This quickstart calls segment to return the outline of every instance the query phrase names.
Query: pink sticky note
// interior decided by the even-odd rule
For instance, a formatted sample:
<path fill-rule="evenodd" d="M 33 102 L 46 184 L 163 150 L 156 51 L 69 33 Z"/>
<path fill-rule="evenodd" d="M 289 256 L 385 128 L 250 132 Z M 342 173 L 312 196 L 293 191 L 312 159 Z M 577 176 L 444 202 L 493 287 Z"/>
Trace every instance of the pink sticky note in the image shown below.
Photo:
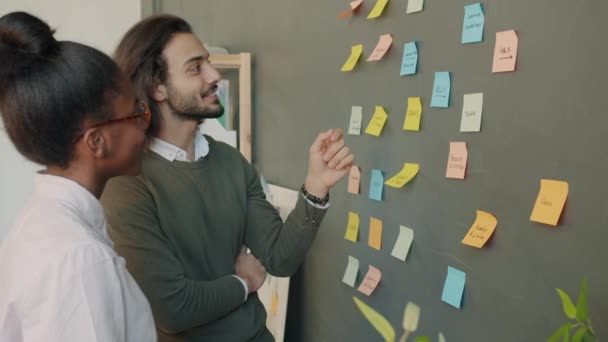
<path fill-rule="evenodd" d="M 340 13 L 339 18 L 342 19 L 347 17 L 351 14 L 353 14 L 358 11 L 363 2 L 363 0 L 356 0 L 349 3 L 351 8 L 344 11 Z"/>
<path fill-rule="evenodd" d="M 380 61 L 389 49 L 392 43 L 392 35 L 390 34 L 385 34 L 381 36 L 380 36 L 379 40 L 374 50 L 370 56 L 367 60 L 368 61 Z"/>
<path fill-rule="evenodd" d="M 358 195 L 360 192 L 360 181 L 361 175 L 359 167 L 355 165 L 354 164 L 351 168 L 349 176 L 348 185 L 348 191 L 349 193 Z"/>
<path fill-rule="evenodd" d="M 496 41 L 495 46 L 492 72 L 496 73 L 499 72 L 507 72 L 514 71 L 516 63 L 518 46 L 518 37 L 515 30 L 509 30 L 496 33 Z"/>
<path fill-rule="evenodd" d="M 368 296 L 370 296 L 373 292 L 379 283 L 381 279 L 381 271 L 370 264 L 368 271 L 364 279 L 358 289 L 358 291 Z"/>
<path fill-rule="evenodd" d="M 447 166 L 446 174 L 446 178 L 464 179 L 465 175 L 468 154 L 465 142 L 450 142 L 450 151 Z"/>

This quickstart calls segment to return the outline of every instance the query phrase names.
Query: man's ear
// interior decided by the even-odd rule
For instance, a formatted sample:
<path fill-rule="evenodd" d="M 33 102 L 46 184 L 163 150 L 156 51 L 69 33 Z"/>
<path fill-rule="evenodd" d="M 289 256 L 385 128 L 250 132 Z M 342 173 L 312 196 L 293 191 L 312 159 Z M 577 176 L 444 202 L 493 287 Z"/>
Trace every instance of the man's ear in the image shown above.
<path fill-rule="evenodd" d="M 152 92 L 152 96 L 155 102 L 162 102 L 166 100 L 167 98 L 167 91 L 166 86 L 162 83 L 158 82 L 153 88 Z"/>
<path fill-rule="evenodd" d="M 98 128 L 93 128 L 88 130 L 85 134 L 83 138 L 88 148 L 97 159 L 102 159 L 108 155 L 108 147 L 106 143 L 104 135 L 102 134 L 102 130 Z"/>

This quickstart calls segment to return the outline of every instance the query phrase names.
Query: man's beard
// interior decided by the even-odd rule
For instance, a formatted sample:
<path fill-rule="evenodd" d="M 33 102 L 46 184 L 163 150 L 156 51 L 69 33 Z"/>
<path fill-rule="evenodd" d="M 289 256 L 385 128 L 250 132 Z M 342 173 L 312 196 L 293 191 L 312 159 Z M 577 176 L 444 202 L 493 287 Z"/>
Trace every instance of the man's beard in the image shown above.
<path fill-rule="evenodd" d="M 168 85 L 167 88 L 168 95 L 167 99 L 167 103 L 173 114 L 177 117 L 184 120 L 194 120 L 200 122 L 206 119 L 212 119 L 221 117 L 224 113 L 224 108 L 218 100 L 215 107 L 204 107 L 198 104 L 201 98 L 201 94 L 196 94 L 189 98 L 182 97 L 172 86 Z"/>

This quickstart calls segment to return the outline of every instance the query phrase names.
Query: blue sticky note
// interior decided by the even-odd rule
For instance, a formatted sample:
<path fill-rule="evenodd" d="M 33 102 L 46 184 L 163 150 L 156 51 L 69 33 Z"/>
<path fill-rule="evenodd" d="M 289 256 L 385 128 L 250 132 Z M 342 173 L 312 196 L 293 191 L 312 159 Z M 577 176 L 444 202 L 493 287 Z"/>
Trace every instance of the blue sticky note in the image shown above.
<path fill-rule="evenodd" d="M 466 281 L 466 274 L 463 272 L 448 265 L 448 271 L 446 279 L 444 285 L 441 300 L 459 309 L 461 308 L 461 303 Z"/>
<path fill-rule="evenodd" d="M 382 201 L 384 181 L 383 175 L 381 170 L 373 169 L 372 171 L 369 192 L 369 198 L 378 201 Z"/>
<path fill-rule="evenodd" d="M 482 6 L 479 2 L 474 4 L 464 6 L 464 15 L 463 26 L 461 42 L 462 44 L 471 43 L 481 42 L 483 39 L 483 34 L 485 19 Z"/>
<path fill-rule="evenodd" d="M 441 107 L 446 108 L 449 106 L 450 92 L 451 85 L 449 72 L 435 72 L 435 76 L 431 101 L 431 107 Z"/>
<path fill-rule="evenodd" d="M 401 76 L 406 75 L 412 75 L 416 74 L 417 70 L 418 54 L 417 46 L 415 41 L 405 43 L 402 61 L 400 74 Z"/>

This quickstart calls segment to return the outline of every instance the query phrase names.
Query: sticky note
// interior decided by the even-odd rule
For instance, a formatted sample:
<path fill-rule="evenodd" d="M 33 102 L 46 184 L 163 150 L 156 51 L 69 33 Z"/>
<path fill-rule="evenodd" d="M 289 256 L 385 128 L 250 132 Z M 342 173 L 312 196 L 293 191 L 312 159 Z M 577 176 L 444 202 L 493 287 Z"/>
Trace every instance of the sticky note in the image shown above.
<path fill-rule="evenodd" d="M 485 20 L 482 6 L 479 2 L 474 4 L 466 5 L 464 7 L 464 15 L 462 35 L 461 42 L 462 44 L 471 43 L 481 42 L 483 40 L 483 36 L 484 24 Z"/>
<path fill-rule="evenodd" d="M 421 310 L 419 306 L 412 302 L 408 302 L 405 309 L 404 313 L 403 326 L 404 330 L 410 332 L 415 332 L 417 329 Z"/>
<path fill-rule="evenodd" d="M 362 301 L 355 297 L 352 297 L 356 305 L 362 313 L 363 315 L 381 335 L 385 342 L 394 342 L 396 337 L 395 331 L 391 324 L 387 320 L 387 319 L 366 304 Z"/>
<path fill-rule="evenodd" d="M 349 212 L 348 214 L 348 218 L 347 227 L 345 235 L 345 239 L 353 242 L 357 242 L 357 240 L 359 229 L 360 221 L 359 216 L 357 213 L 353 212 Z"/>
<path fill-rule="evenodd" d="M 449 106 L 450 92 L 451 85 L 450 76 L 450 72 L 435 72 L 435 76 L 434 80 L 433 91 L 431 101 L 431 107 L 439 107 L 446 108 Z"/>
<path fill-rule="evenodd" d="M 465 94 L 463 97 L 463 105 L 461 119 L 460 132 L 479 132 L 481 129 L 481 124 L 483 104 L 483 93 L 475 93 L 473 94 Z"/>
<path fill-rule="evenodd" d="M 446 338 L 445 337 L 442 332 L 439 332 L 438 338 L 438 342 L 447 342 Z"/>
<path fill-rule="evenodd" d="M 499 72 L 507 72 L 514 71 L 516 63 L 518 47 L 518 37 L 515 30 L 509 30 L 496 33 L 496 39 L 493 62 L 492 72 L 496 73 Z"/>
<path fill-rule="evenodd" d="M 408 97 L 408 103 L 404 121 L 403 130 L 416 131 L 420 131 L 420 126 L 422 111 L 422 105 L 420 97 Z"/>
<path fill-rule="evenodd" d="M 356 0 L 351 2 L 350 3 L 350 8 L 342 12 L 338 17 L 341 19 L 345 18 L 354 13 L 358 10 L 363 2 L 363 0 Z"/>
<path fill-rule="evenodd" d="M 496 227 L 497 223 L 496 217 L 489 213 L 483 211 L 477 210 L 476 219 L 475 221 L 462 241 L 463 244 L 478 248 L 482 248 L 489 239 L 493 233 Z"/>
<path fill-rule="evenodd" d="M 401 76 L 408 75 L 412 75 L 416 74 L 417 70 L 418 54 L 417 46 L 415 41 L 411 41 L 413 42 L 408 42 L 404 44 L 404 49 L 401 66 L 400 74 Z"/>
<path fill-rule="evenodd" d="M 431 342 L 430 338 L 427 336 L 417 336 L 414 340 L 413 342 Z"/>
<path fill-rule="evenodd" d="M 424 0 L 409 0 L 408 3 L 408 5 L 406 11 L 407 14 L 419 12 L 421 12 L 423 9 Z"/>
<path fill-rule="evenodd" d="M 369 232 L 368 245 L 373 248 L 377 250 L 381 250 L 382 236 L 382 221 L 374 217 L 370 217 L 370 228 Z"/>
<path fill-rule="evenodd" d="M 541 184 L 540 191 L 533 209 L 530 219 L 532 221 L 546 224 L 556 226 L 560 217 L 569 192 L 569 185 L 567 182 L 554 180 L 542 179 Z"/>
<path fill-rule="evenodd" d="M 388 2 L 388 0 L 377 0 L 377 1 L 371 12 L 369 14 L 367 18 L 368 19 L 372 19 L 381 16 L 384 9 Z"/>
<path fill-rule="evenodd" d="M 368 271 L 364 279 L 358 289 L 358 291 L 368 296 L 371 295 L 376 288 L 381 279 L 381 271 L 370 264 Z"/>
<path fill-rule="evenodd" d="M 360 192 L 360 183 L 361 175 L 359 166 L 353 165 L 351 168 L 349 175 L 348 182 L 348 192 L 352 194 L 357 194 L 357 196 Z"/>
<path fill-rule="evenodd" d="M 383 34 L 385 35 L 380 36 L 379 40 L 375 48 L 372 53 L 367 60 L 368 62 L 371 61 L 380 61 L 389 49 L 392 44 L 392 35 L 390 34 Z"/>
<path fill-rule="evenodd" d="M 349 135 L 360 135 L 361 133 L 362 119 L 362 107 L 358 106 L 353 106 L 351 109 L 351 113 L 348 132 Z"/>
<path fill-rule="evenodd" d="M 383 189 L 384 180 L 383 175 L 381 170 L 373 169 L 371 175 L 369 194 L 369 198 L 378 201 L 382 201 Z"/>
<path fill-rule="evenodd" d="M 468 154 L 465 142 L 450 142 L 450 151 L 448 159 L 446 174 L 446 178 L 464 179 L 465 175 L 468 156 Z"/>
<path fill-rule="evenodd" d="M 445 281 L 441 298 L 443 302 L 450 304 L 456 308 L 460 309 L 461 305 L 462 297 L 464 291 L 466 280 L 466 274 L 458 269 L 448 266 L 448 271 L 447 276 Z"/>
<path fill-rule="evenodd" d="M 404 163 L 402 170 L 397 174 L 384 183 L 394 188 L 401 188 L 417 175 L 419 171 L 419 164 L 413 163 Z"/>
<path fill-rule="evenodd" d="M 382 106 L 376 106 L 375 111 L 364 133 L 375 136 L 380 136 L 386 122 L 388 118 L 388 115 Z"/>
<path fill-rule="evenodd" d="M 361 44 L 357 44 L 359 45 L 352 46 L 350 55 L 344 64 L 341 69 L 342 72 L 352 71 L 357 63 L 363 51 L 363 45 Z"/>
<path fill-rule="evenodd" d="M 343 278 L 342 282 L 354 288 L 357 275 L 359 267 L 359 260 L 351 256 L 348 256 L 348 263 Z"/>
<path fill-rule="evenodd" d="M 411 246 L 412 242 L 414 238 L 414 231 L 409 228 L 404 226 L 400 226 L 400 232 L 397 239 L 393 249 L 391 253 L 392 256 L 402 261 L 405 261 Z"/>

